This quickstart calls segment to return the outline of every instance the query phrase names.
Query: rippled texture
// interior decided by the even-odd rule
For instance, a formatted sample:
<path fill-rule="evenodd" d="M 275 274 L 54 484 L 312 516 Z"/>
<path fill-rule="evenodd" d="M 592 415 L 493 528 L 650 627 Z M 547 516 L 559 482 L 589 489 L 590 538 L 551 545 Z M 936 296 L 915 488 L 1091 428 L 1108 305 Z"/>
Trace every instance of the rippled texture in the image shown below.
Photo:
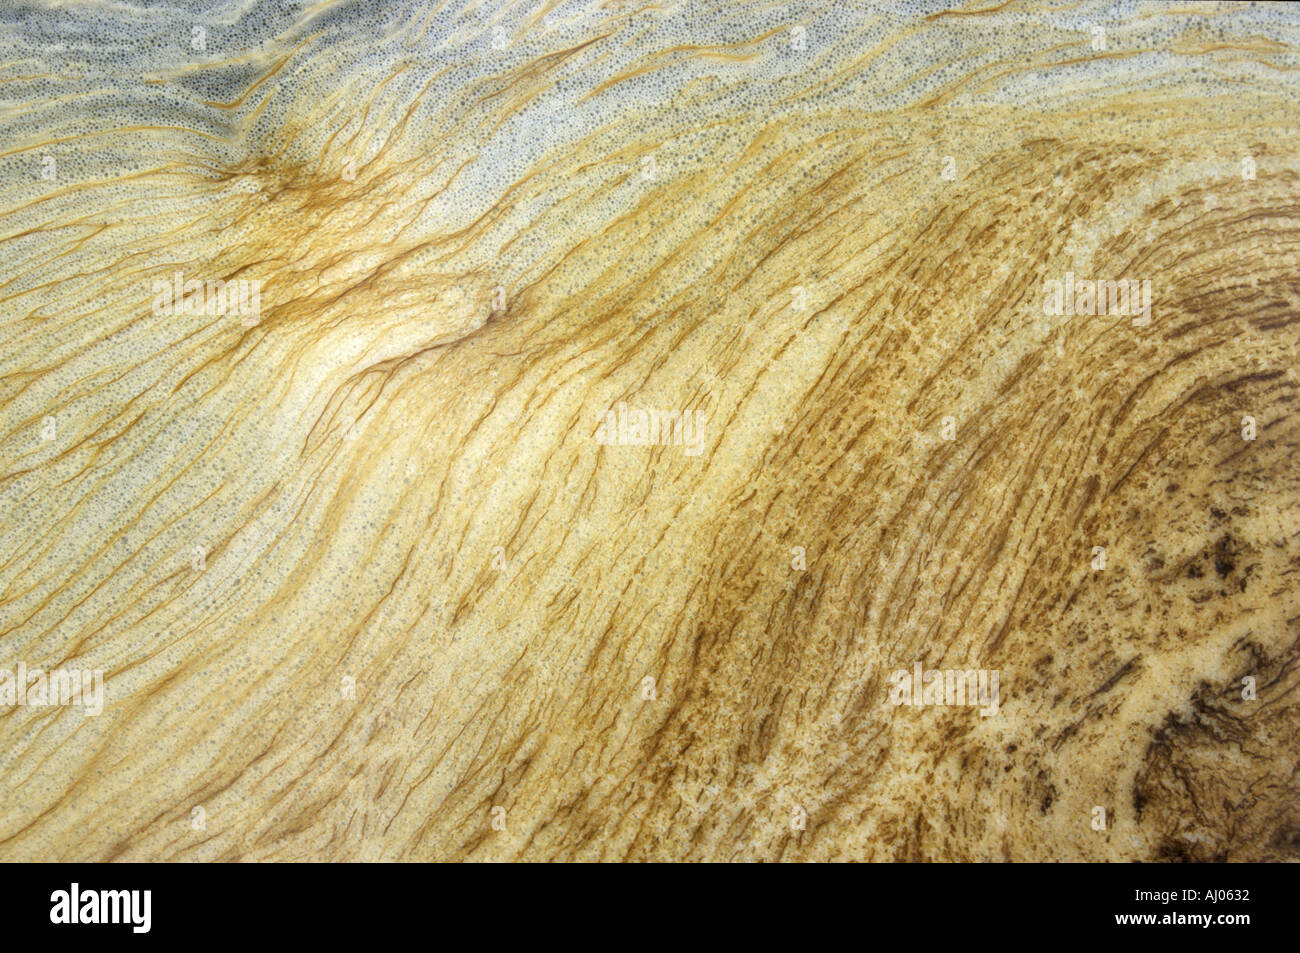
<path fill-rule="evenodd" d="M 1296 393 L 1300 16 L 1283 6 L 867 3 L 194 3 L 144 8 L 122 3 L 7 3 L 0 12 L 0 408 L 0 666 L 103 669 L 105 710 L 0 706 L 0 859 L 429 859 L 1294 860 L 1299 857 L 1300 495 Z M 915 666 L 1000 672 L 1000 711 L 892 705 L 890 674 Z M 1045 314 L 1045 287 L 1066 277 L 1152 282 L 1150 320 Z M 699 414 L 702 449 L 601 441 L 598 428 L 619 405 Z M 260 281 L 258 315 L 159 313 L 155 281 Z"/>

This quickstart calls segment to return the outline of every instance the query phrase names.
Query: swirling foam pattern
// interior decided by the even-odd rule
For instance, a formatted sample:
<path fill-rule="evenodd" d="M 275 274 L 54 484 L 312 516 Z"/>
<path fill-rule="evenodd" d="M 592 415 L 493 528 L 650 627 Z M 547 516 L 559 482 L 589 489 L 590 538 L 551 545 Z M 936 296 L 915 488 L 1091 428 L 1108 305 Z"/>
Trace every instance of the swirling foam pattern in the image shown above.
<path fill-rule="evenodd" d="M 14 702 L 0 706 L 0 857 L 7 859 L 944 859 L 1288 859 L 1300 857 L 1300 489 L 1296 358 L 1300 237 L 1300 19 L 1293 6 L 1105 3 L 598 2 L 16 2 L 0 8 L 0 668 L 103 672 L 102 707 Z M 916 668 L 998 673 L 997 706 L 900 691 Z M 1091 281 L 1135 283 L 1128 313 L 1111 285 L 1100 315 L 1081 289 Z M 637 429 L 647 408 L 674 413 L 657 442 Z"/>

